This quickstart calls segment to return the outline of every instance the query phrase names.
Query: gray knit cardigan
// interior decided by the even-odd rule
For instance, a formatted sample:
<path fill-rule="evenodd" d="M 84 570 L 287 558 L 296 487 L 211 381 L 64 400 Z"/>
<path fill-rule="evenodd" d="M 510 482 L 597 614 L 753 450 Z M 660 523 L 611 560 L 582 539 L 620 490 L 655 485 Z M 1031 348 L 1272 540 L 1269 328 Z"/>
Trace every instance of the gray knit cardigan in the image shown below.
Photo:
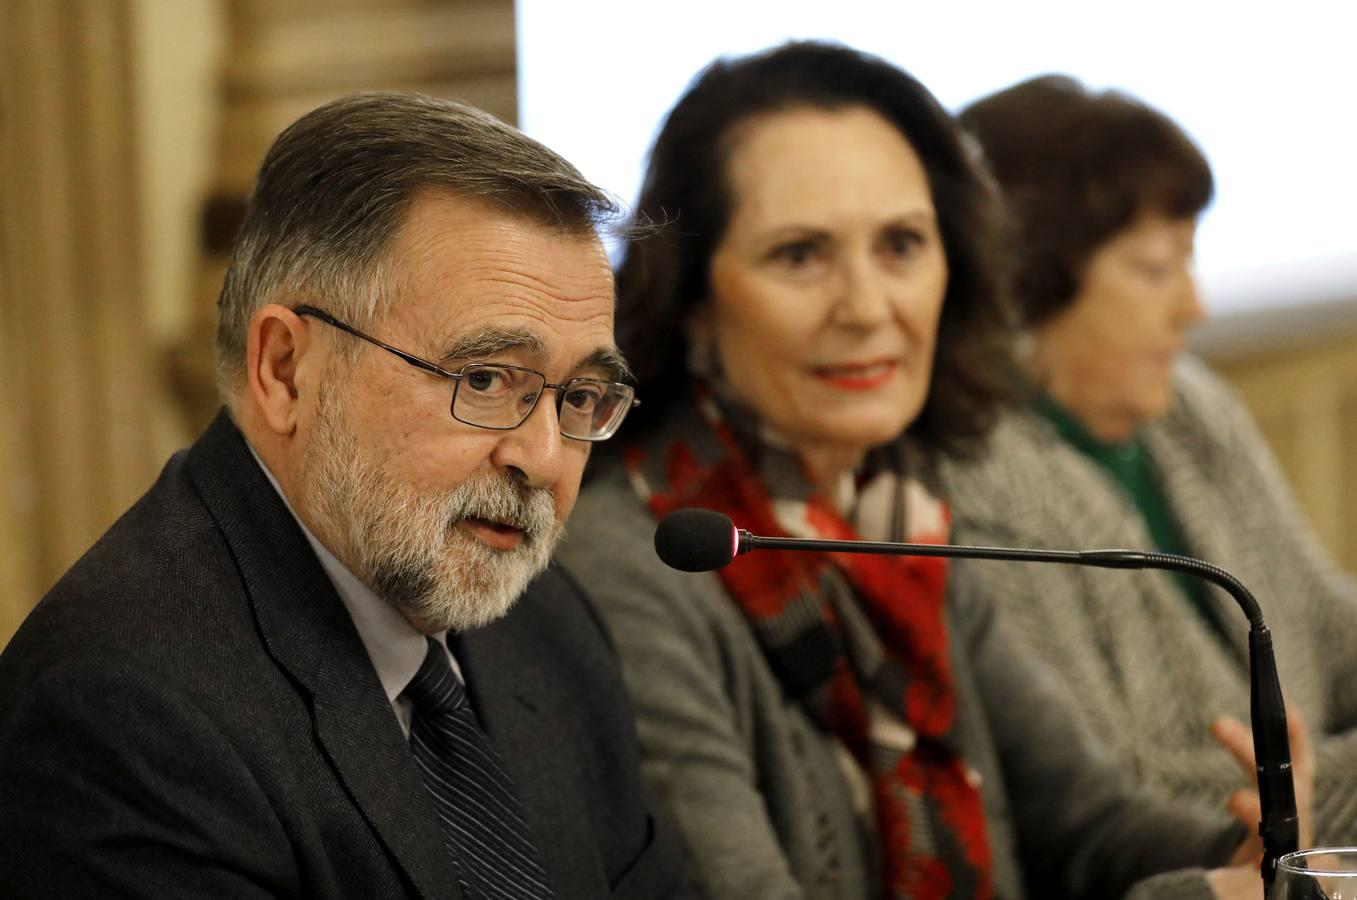
<path fill-rule="evenodd" d="M 1212 718 L 1224 712 L 1248 721 L 1247 623 L 1228 594 L 1209 587 L 1212 610 L 1229 634 L 1225 638 L 1191 607 L 1169 574 L 974 562 L 954 569 L 954 577 L 968 589 L 1004 599 L 1000 617 L 1010 622 L 1058 681 L 1061 694 L 1074 705 L 1080 724 L 1112 749 L 1125 768 L 1161 794 L 1217 810 L 1231 790 L 1244 785 L 1240 768 L 1207 734 Z M 1226 568 L 1256 595 L 1273 632 L 1283 691 L 1305 714 L 1317 741 L 1316 840 L 1321 845 L 1357 845 L 1357 585 L 1331 562 L 1307 527 L 1273 459 L 1247 413 L 1231 392 L 1199 363 L 1189 360 L 1176 373 L 1176 404 L 1167 417 L 1144 428 L 1144 441 L 1189 553 Z M 993 435 L 989 456 L 976 464 L 945 469 L 945 492 L 953 506 L 955 540 L 972 543 L 1053 548 L 1153 547 L 1142 517 L 1120 486 L 1032 411 L 1006 417 Z"/>
<path fill-rule="evenodd" d="M 817 728 L 800 707 L 785 697 L 750 629 L 713 573 L 685 574 L 664 567 L 651 549 L 655 522 L 616 466 L 601 472 L 580 498 L 558 558 L 594 599 L 615 640 L 638 719 L 645 777 L 685 841 L 695 882 L 712 900 L 876 900 L 880 895 L 875 834 L 855 814 L 840 743 Z M 1075 897 L 1105 900 L 1122 896 L 1129 885 L 1153 873 L 1181 869 L 1140 883 L 1131 897 L 1200 900 L 1212 896 L 1200 871 L 1180 867 L 1221 864 L 1244 834 L 1219 811 L 1191 814 L 1133 793 L 1117 768 L 1075 729 L 1071 714 L 1052 694 L 1057 687 L 995 623 L 989 599 L 970 592 L 949 592 L 949 624 L 960 719 L 958 736 L 963 756 L 981 774 L 997 897 L 1002 899 Z M 915 822 L 916 838 L 927 841 L 927 823 Z"/>

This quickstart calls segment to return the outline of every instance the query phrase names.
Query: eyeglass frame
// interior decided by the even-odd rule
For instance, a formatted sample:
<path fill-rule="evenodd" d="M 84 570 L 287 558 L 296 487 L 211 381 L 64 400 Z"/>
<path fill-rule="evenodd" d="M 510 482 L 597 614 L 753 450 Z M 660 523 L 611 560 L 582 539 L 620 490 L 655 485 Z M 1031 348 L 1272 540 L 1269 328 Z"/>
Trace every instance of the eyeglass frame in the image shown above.
<path fill-rule="evenodd" d="M 563 437 L 591 443 L 604 441 L 613 437 L 631 409 L 641 405 L 633 386 L 603 379 L 582 377 L 570 379 L 563 383 L 550 383 L 542 372 L 526 367 L 502 363 L 470 362 L 457 371 L 450 371 L 434 363 L 390 345 L 340 320 L 324 310 L 304 303 L 290 310 L 300 317 L 309 316 L 387 351 L 414 367 L 434 375 L 452 380 L 454 384 L 453 395 L 449 403 L 449 412 L 454 420 L 470 426 L 488 430 L 509 431 L 519 428 L 532 415 L 546 390 L 556 390 L 556 410 L 559 423 L 566 389 L 577 382 L 587 382 L 614 386 L 626 389 L 631 395 L 629 403 L 624 407 L 624 411 L 606 434 L 595 437 L 579 437 L 561 432 Z M 487 366 L 531 374 L 542 379 L 543 385 L 534 398 L 531 406 L 517 423 L 511 426 L 493 426 L 470 422 L 458 416 L 455 411 L 457 395 L 466 368 Z"/>

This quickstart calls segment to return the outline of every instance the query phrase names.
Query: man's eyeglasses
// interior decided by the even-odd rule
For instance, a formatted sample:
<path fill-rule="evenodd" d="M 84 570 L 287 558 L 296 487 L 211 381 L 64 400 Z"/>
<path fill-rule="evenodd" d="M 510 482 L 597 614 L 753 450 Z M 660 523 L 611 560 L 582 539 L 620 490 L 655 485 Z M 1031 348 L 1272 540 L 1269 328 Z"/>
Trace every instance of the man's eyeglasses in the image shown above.
<path fill-rule="evenodd" d="M 523 367 L 501 364 L 471 363 L 454 372 L 391 346 L 344 323 L 318 308 L 303 304 L 292 311 L 299 316 L 309 316 L 386 350 L 414 367 L 454 381 L 450 410 L 453 418 L 468 425 L 495 430 L 512 430 L 522 424 L 534 410 L 545 389 L 555 389 L 559 426 L 563 436 L 584 441 L 603 441 L 613 435 L 631 408 L 639 404 L 633 387 L 625 384 L 586 378 L 574 378 L 562 384 L 549 383 L 542 373 Z"/>

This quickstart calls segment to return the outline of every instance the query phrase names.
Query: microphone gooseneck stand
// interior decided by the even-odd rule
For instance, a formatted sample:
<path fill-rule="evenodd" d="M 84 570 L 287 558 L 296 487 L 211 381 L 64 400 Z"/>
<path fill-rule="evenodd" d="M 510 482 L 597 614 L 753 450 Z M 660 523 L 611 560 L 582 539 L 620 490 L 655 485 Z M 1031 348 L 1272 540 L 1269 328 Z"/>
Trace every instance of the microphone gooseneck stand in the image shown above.
<path fill-rule="evenodd" d="M 1221 587 L 1233 597 L 1250 621 L 1249 641 L 1251 693 L 1250 711 L 1261 811 L 1259 830 L 1264 849 L 1261 873 L 1266 890 L 1272 888 L 1278 858 L 1298 849 L 1299 829 L 1285 709 L 1279 681 L 1271 634 L 1263 619 L 1261 608 L 1251 593 L 1235 576 L 1207 562 L 1173 554 L 1128 550 L 1067 551 L 858 541 L 839 541 L 756 536 L 742 529 L 734 529 L 733 557 L 756 549 L 884 554 L 1042 562 L 1126 569 L 1162 569 L 1189 573 Z"/>

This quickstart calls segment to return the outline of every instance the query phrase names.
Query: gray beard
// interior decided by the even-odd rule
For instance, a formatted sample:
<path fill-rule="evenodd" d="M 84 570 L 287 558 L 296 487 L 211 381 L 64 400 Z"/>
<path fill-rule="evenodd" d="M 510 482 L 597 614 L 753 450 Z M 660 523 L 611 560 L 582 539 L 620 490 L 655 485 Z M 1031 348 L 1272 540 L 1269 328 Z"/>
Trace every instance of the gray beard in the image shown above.
<path fill-rule="evenodd" d="M 508 473 L 470 478 L 445 495 L 420 497 L 410 486 L 398 483 L 354 442 L 334 395 L 326 389 L 319 401 L 317 430 L 307 454 L 305 491 L 310 505 L 340 547 L 336 555 L 381 598 L 423 629 L 459 631 L 480 627 L 505 615 L 533 578 L 545 569 L 564 529 L 555 519 L 555 503 L 549 490 L 530 487 Z M 525 532 L 519 546 L 512 551 L 496 550 L 457 526 L 468 517 L 510 523 Z"/>

